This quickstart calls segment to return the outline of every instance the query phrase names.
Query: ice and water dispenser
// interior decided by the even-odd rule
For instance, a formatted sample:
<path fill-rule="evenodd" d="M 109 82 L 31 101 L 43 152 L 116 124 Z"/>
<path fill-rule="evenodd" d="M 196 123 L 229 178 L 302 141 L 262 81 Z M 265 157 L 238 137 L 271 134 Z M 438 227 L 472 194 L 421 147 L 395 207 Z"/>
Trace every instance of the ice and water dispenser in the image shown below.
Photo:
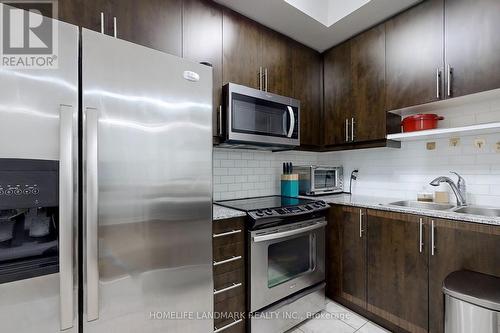
<path fill-rule="evenodd" d="M 58 272 L 59 268 L 58 235 L 59 189 L 59 161 L 20 159 L 0 159 L 0 283 L 4 283 Z"/>

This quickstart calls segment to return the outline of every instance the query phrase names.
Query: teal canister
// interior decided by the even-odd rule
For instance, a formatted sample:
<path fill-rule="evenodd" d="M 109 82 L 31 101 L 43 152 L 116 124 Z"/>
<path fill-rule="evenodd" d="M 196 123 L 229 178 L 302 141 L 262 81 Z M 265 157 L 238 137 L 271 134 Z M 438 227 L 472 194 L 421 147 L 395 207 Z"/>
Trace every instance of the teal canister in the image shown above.
<path fill-rule="evenodd" d="M 285 174 L 281 176 L 281 195 L 283 196 L 294 197 L 298 197 L 299 193 L 299 179 L 298 174 Z"/>

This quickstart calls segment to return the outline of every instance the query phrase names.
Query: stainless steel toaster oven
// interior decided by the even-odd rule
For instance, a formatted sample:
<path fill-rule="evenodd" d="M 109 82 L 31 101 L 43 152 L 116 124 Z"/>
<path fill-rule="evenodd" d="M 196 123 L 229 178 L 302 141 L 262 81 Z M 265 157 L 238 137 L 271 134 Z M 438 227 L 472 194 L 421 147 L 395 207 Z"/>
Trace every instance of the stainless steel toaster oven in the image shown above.
<path fill-rule="evenodd" d="M 299 175 L 299 192 L 303 195 L 316 195 L 342 193 L 343 191 L 343 167 L 315 166 L 298 166 L 293 168 Z"/>

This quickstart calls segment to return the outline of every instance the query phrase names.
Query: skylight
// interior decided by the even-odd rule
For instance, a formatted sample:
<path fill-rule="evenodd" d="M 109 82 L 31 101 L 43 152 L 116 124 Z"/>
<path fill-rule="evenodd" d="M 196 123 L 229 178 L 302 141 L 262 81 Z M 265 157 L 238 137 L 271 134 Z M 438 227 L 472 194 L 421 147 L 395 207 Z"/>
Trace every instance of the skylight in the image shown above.
<path fill-rule="evenodd" d="M 331 26 L 345 17 L 351 14 L 371 1 L 372 0 L 348 0 L 350 1 L 342 0 L 283 0 L 286 2 L 327 27 Z"/>

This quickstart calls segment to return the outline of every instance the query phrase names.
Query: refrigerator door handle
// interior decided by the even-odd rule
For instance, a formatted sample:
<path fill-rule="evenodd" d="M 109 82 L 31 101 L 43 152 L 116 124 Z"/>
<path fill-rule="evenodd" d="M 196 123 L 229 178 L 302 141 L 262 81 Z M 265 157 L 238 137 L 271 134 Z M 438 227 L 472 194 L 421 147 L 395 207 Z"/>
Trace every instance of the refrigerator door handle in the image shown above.
<path fill-rule="evenodd" d="M 73 264 L 74 253 L 73 232 L 74 182 L 73 156 L 74 154 L 74 124 L 75 118 L 73 106 L 67 105 L 60 105 L 59 113 L 60 117 L 59 154 L 59 213 L 60 217 L 59 228 L 59 260 L 60 282 L 60 322 L 61 330 L 65 330 L 73 327 L 74 313 L 74 287 Z"/>
<path fill-rule="evenodd" d="M 86 187 L 85 196 L 86 236 L 86 278 L 87 322 L 99 319 L 99 280 L 98 257 L 98 110 L 94 108 L 86 108 L 85 119 L 85 177 Z"/>

